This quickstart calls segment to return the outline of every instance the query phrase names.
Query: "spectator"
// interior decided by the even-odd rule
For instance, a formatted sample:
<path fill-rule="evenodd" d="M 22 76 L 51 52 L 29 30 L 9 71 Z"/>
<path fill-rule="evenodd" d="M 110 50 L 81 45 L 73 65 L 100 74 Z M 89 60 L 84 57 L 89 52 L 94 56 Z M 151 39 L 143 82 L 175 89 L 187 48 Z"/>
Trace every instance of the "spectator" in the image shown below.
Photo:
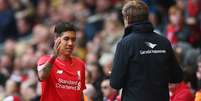
<path fill-rule="evenodd" d="M 100 40 L 104 40 L 103 41 L 101 45 L 101 49 L 102 53 L 107 52 L 113 52 L 114 48 L 117 43 L 117 40 L 118 42 L 123 32 L 123 28 L 122 24 L 118 21 L 118 18 L 116 13 L 112 13 L 112 15 L 111 13 L 105 21 L 104 24 L 104 29 L 101 31 L 99 37 L 100 35 Z"/>
<path fill-rule="evenodd" d="M 5 97 L 4 101 L 9 101 L 9 99 L 12 101 L 20 101 L 19 95 L 19 91 L 20 83 L 19 83 L 15 81 L 10 79 L 11 80 L 7 80 L 5 88 L 7 89 L 5 89 L 6 91 L 6 96 L 8 97 Z M 14 100 L 11 100 L 12 99 Z"/>
<path fill-rule="evenodd" d="M 32 44 L 33 44 L 48 43 L 49 41 L 49 39 L 51 36 L 47 26 L 41 25 L 42 24 L 38 24 L 33 27 L 33 31 Z"/>
<path fill-rule="evenodd" d="M 200 54 L 197 60 L 197 70 L 196 74 L 198 82 L 198 89 L 195 96 L 195 101 L 200 101 L 201 99 L 201 56 Z"/>
<path fill-rule="evenodd" d="M 186 21 L 190 28 L 192 34 L 191 34 L 189 42 L 195 47 L 199 47 L 200 49 L 201 38 L 200 32 L 201 33 L 200 27 L 201 19 L 200 20 L 201 16 L 200 17 L 201 13 L 200 14 L 201 7 L 199 6 L 201 3 L 201 1 L 199 0 L 188 0 L 187 9 L 186 11 L 188 12 L 188 18 L 187 16 Z"/>
<path fill-rule="evenodd" d="M 103 69 L 104 75 L 108 77 L 110 76 L 112 68 L 113 54 L 109 53 L 103 53 L 99 60 L 99 62 L 101 65 Z"/>
<path fill-rule="evenodd" d="M 175 48 L 175 51 L 177 55 L 178 59 L 178 61 L 181 63 L 179 64 L 184 64 L 185 59 L 186 55 L 187 52 L 193 49 L 191 45 L 189 43 L 185 42 L 180 42 L 176 44 L 174 48 Z"/>
<path fill-rule="evenodd" d="M 32 27 L 29 21 L 29 18 L 27 17 L 22 17 L 20 18 L 21 17 L 17 18 L 17 30 L 18 32 L 17 37 L 22 40 L 26 40 L 30 39 L 31 35 L 30 37 L 32 31 Z"/>
<path fill-rule="evenodd" d="M 194 70 L 192 71 L 196 71 L 196 66 L 197 68 L 196 64 L 196 61 L 199 55 L 200 55 L 200 51 L 197 49 L 192 49 L 188 51 L 187 50 L 185 57 L 184 56 L 184 61 L 183 65 L 185 66 L 189 66 Z"/>
<path fill-rule="evenodd" d="M 14 11 L 13 13 L 12 9 L 9 8 L 9 4 L 8 0 L 0 0 L 0 23 L 1 21 L 0 26 L 0 43 L 4 42 L 7 38 L 12 38 L 10 37 L 15 38 L 16 38 L 17 34 L 16 25 L 15 17 L 14 16 Z"/>
<path fill-rule="evenodd" d="M 15 53 L 16 43 L 16 41 L 12 39 L 7 39 L 4 44 L 4 50 L 3 50 L 5 54 L 6 54 L 11 57 L 14 57 Z"/>
<path fill-rule="evenodd" d="M 13 67 L 13 63 L 12 59 L 9 55 L 5 54 L 1 56 L 1 71 L 4 75 L 8 76 L 12 73 Z"/>
<path fill-rule="evenodd" d="M 33 100 L 37 97 L 36 93 L 35 89 L 36 91 L 36 89 L 32 83 L 28 81 L 24 82 L 21 84 L 20 94 L 22 95 L 23 101 L 33 101 L 31 100 L 35 101 Z"/>
<path fill-rule="evenodd" d="M 194 101 L 194 97 L 192 92 L 191 91 L 191 87 L 190 89 L 191 85 L 190 84 L 192 76 L 192 73 L 189 72 L 193 72 L 189 70 L 191 69 L 184 68 L 186 69 L 183 69 L 184 74 L 184 78 L 182 82 L 177 84 L 169 84 L 170 94 L 170 101 Z"/>
<path fill-rule="evenodd" d="M 94 97 L 94 101 L 102 101 L 103 95 L 102 97 L 101 87 L 100 86 L 102 81 L 104 77 L 104 74 L 102 69 L 99 64 L 95 63 L 91 63 L 93 64 L 89 64 L 87 67 L 92 74 L 92 83 L 96 90 L 96 95 Z"/>
<path fill-rule="evenodd" d="M 98 58 L 96 54 L 92 52 L 91 52 L 87 54 L 86 59 L 87 64 L 91 64 L 96 63 L 98 62 Z"/>
<path fill-rule="evenodd" d="M 85 77 L 86 79 L 85 79 L 85 82 L 86 82 L 86 89 L 83 92 L 85 96 L 85 100 L 84 101 L 88 101 L 88 100 L 93 101 L 93 98 L 95 95 L 96 94 L 96 91 L 93 85 L 92 85 L 92 82 L 91 79 L 92 79 L 92 73 L 90 71 L 86 70 L 85 75 L 86 77 Z M 87 99 L 88 99 L 88 100 Z"/>
<path fill-rule="evenodd" d="M 114 101 L 116 98 L 118 94 L 116 90 L 112 88 L 111 88 L 110 84 L 110 80 L 108 79 L 104 79 L 101 84 L 101 90 L 103 94 L 103 101 Z"/>
<path fill-rule="evenodd" d="M 36 15 L 37 23 L 41 23 L 45 24 L 49 22 L 47 22 L 49 14 L 49 9 L 48 9 L 50 6 L 49 2 L 46 0 L 40 0 L 37 2 L 36 11 Z"/>
<path fill-rule="evenodd" d="M 75 50 L 74 54 L 84 60 L 85 59 L 86 59 L 87 52 L 86 49 L 86 40 L 85 40 L 83 31 L 78 31 L 77 34 L 77 46 Z"/>
<path fill-rule="evenodd" d="M 169 22 L 166 28 L 166 35 L 165 35 L 170 41 L 173 45 L 174 45 L 180 41 L 187 42 L 188 42 L 188 39 L 190 35 L 191 34 L 189 29 L 188 26 L 185 25 L 183 14 L 183 10 L 176 6 L 171 6 L 169 10 Z"/>
<path fill-rule="evenodd" d="M 149 19 L 150 21 L 153 25 L 155 29 L 154 30 L 155 32 L 161 35 L 165 35 L 163 34 L 164 30 L 164 22 L 162 21 L 163 19 L 162 18 L 162 14 L 157 10 L 153 10 L 151 11 L 150 11 L 149 15 Z"/>

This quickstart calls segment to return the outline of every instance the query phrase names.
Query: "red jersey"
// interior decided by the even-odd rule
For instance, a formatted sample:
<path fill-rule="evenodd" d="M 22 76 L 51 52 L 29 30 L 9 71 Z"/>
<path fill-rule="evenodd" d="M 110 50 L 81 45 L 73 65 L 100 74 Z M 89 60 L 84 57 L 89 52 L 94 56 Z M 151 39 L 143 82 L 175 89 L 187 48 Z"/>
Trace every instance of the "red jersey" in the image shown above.
<path fill-rule="evenodd" d="M 75 57 L 72 57 L 70 60 L 64 61 L 58 58 L 57 57 L 52 67 L 49 76 L 46 80 L 41 81 L 42 89 L 41 101 L 80 101 L 82 92 L 86 87 L 85 86 L 85 63 L 81 60 Z M 43 56 L 39 59 L 38 64 L 37 68 L 38 70 L 38 71 L 42 69 L 41 66 L 51 57 L 49 56 Z"/>
<path fill-rule="evenodd" d="M 177 85 L 175 89 L 173 89 L 172 94 L 170 97 L 170 101 L 194 101 L 194 98 L 192 93 L 191 92 L 189 87 L 183 82 L 181 82 L 181 83 Z"/>

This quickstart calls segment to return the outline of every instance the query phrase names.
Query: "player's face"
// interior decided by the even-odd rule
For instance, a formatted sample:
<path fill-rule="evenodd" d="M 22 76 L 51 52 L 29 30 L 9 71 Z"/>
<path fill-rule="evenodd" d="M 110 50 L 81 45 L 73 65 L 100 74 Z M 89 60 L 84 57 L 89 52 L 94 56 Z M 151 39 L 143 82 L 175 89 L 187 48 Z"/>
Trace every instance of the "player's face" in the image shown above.
<path fill-rule="evenodd" d="M 63 33 L 61 37 L 61 47 L 60 51 L 62 55 L 70 56 L 72 53 L 75 46 L 76 38 L 76 32 L 72 31 L 67 31 Z"/>

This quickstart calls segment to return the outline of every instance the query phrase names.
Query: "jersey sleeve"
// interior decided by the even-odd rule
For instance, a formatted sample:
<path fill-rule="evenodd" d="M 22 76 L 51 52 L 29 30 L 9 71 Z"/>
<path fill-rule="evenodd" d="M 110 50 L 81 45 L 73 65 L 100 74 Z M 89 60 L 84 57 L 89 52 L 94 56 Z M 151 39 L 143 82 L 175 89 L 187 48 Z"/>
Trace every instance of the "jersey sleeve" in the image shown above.
<path fill-rule="evenodd" d="M 37 71 L 39 71 L 43 69 L 44 68 L 42 68 L 44 64 L 48 61 L 50 57 L 46 55 L 41 57 L 40 57 L 37 63 Z"/>

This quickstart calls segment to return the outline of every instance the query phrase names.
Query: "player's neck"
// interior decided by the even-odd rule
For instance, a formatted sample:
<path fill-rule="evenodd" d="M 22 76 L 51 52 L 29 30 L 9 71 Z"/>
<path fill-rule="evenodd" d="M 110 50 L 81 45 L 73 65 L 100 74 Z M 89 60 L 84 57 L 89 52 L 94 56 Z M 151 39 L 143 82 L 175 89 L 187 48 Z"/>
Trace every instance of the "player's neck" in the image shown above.
<path fill-rule="evenodd" d="M 59 55 L 58 58 L 64 61 L 70 60 L 71 58 L 71 56 Z"/>

